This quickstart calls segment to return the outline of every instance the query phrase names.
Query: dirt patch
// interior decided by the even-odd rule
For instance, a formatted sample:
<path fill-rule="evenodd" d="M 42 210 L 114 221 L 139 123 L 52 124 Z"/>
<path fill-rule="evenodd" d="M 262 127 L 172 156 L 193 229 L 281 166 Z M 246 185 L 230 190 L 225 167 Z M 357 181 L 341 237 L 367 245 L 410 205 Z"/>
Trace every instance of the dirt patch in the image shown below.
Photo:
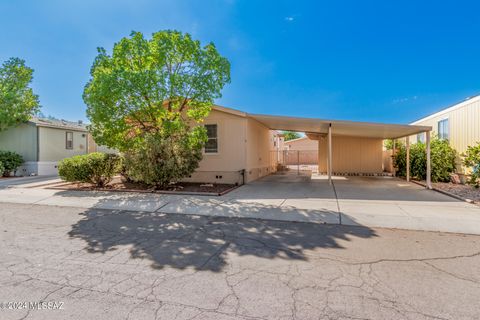
<path fill-rule="evenodd" d="M 127 181 L 120 177 L 115 177 L 109 184 L 102 188 L 99 188 L 87 183 L 70 183 L 64 182 L 48 187 L 50 189 L 70 190 L 89 191 L 112 191 L 127 192 L 160 193 L 189 194 L 222 195 L 236 188 L 238 185 L 230 184 L 209 184 L 199 183 L 181 182 L 171 185 L 164 189 L 156 189 L 144 184 Z"/>
<path fill-rule="evenodd" d="M 448 183 L 439 182 L 437 183 L 432 183 L 432 186 L 437 189 L 453 194 L 462 198 L 466 200 L 472 200 L 475 204 L 480 204 L 480 189 L 467 185 Z"/>

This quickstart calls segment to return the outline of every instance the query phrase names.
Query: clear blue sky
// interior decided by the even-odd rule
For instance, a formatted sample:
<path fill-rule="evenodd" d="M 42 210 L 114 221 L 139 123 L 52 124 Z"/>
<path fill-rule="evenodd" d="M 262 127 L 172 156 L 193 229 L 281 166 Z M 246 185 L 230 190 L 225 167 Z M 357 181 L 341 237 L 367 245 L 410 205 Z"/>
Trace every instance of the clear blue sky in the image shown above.
<path fill-rule="evenodd" d="M 0 0 L 0 62 L 14 55 L 23 58 L 35 69 L 33 88 L 40 96 L 44 113 L 71 120 L 85 119 L 85 106 L 81 97 L 97 47 L 101 46 L 110 51 L 114 43 L 134 30 L 148 35 L 161 29 L 175 29 L 189 33 L 204 43 L 212 41 L 232 63 L 232 83 L 224 89 L 224 96 L 217 103 L 249 112 L 369 121 L 406 123 L 480 92 L 480 3 L 472 1 L 272 1 L 223 0 L 173 1 L 122 0 L 42 1 Z"/>

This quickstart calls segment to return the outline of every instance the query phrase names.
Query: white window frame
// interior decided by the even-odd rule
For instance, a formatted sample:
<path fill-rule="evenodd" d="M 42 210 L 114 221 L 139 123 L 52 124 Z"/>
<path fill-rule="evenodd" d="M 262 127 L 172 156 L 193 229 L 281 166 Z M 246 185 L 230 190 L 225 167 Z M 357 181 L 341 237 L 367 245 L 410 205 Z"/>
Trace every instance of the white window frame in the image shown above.
<path fill-rule="evenodd" d="M 219 153 L 220 146 L 219 143 L 219 127 L 218 123 L 205 123 L 204 125 L 205 127 L 211 125 L 215 125 L 216 127 L 216 138 L 208 138 L 211 139 L 216 139 L 217 143 L 217 151 L 215 152 L 207 152 L 204 146 L 203 153 L 205 155 L 218 155 Z"/>
<path fill-rule="evenodd" d="M 447 117 L 445 118 L 443 118 L 437 121 L 437 134 L 439 139 L 446 140 L 450 140 L 450 133 L 449 118 Z M 440 131 L 440 124 L 446 121 L 447 123 L 446 130 L 447 136 L 446 138 L 442 137 Z"/>

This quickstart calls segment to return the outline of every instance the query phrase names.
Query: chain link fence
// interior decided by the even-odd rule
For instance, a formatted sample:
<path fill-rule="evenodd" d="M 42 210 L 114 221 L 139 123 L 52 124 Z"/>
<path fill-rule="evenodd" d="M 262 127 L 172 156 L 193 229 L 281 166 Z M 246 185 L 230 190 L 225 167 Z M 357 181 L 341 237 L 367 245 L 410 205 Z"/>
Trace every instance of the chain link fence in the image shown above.
<path fill-rule="evenodd" d="M 310 171 L 313 173 L 318 173 L 318 150 L 283 150 L 281 151 L 272 151 L 271 154 L 272 163 L 275 164 L 277 171 Z"/>

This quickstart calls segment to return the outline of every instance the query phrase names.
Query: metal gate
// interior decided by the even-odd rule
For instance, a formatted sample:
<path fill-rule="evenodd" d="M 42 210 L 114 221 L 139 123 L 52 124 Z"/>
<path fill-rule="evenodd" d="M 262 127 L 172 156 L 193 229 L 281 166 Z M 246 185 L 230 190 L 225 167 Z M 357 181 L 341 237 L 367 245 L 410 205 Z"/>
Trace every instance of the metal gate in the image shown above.
<path fill-rule="evenodd" d="M 277 171 L 292 171 L 294 170 L 299 172 L 304 171 L 308 171 L 312 173 L 318 173 L 318 150 L 284 150 L 282 151 L 272 151 L 272 161 L 276 167 Z"/>

